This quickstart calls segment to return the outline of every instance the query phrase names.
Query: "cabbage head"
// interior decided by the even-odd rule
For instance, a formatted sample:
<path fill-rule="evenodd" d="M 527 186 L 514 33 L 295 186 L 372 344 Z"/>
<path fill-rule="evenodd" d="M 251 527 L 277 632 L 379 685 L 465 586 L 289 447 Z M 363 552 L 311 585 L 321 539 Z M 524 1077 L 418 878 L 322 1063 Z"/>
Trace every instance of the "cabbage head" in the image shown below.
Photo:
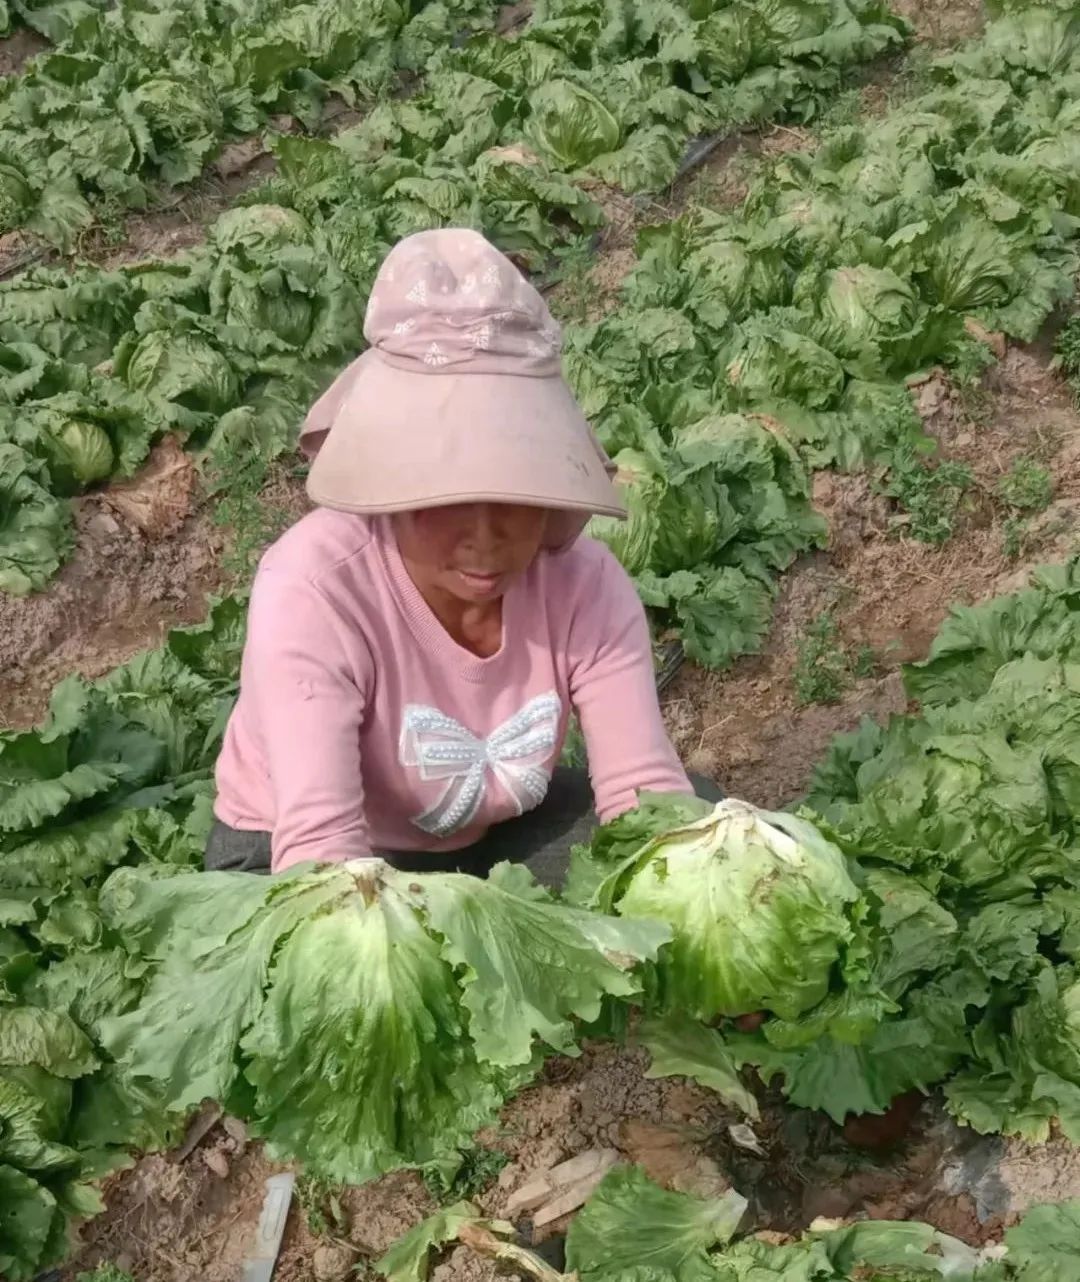
<path fill-rule="evenodd" d="M 604 541 L 630 575 L 637 575 L 650 568 L 653 546 L 656 538 L 660 503 L 666 490 L 666 483 L 643 453 L 632 449 L 623 449 L 613 460 L 617 468 L 615 482 L 627 507 L 628 515 L 625 521 L 616 518 L 599 516 L 593 518 L 587 529 L 589 536 Z"/>
<path fill-rule="evenodd" d="M 844 354 L 856 352 L 884 337 L 890 337 L 910 331 L 916 323 L 919 305 L 914 290 L 891 270 L 861 265 L 839 268 L 828 273 L 819 306 L 830 346 Z"/>
<path fill-rule="evenodd" d="M 560 169 L 571 171 L 585 167 L 597 157 L 616 150 L 620 145 L 621 133 L 617 119 L 599 99 L 587 91 L 568 81 L 557 80 L 541 86 L 530 95 L 529 104 L 531 113 L 525 130 L 532 144 Z"/>
<path fill-rule="evenodd" d="M 809 823 L 790 815 L 762 811 L 743 801 L 728 798 L 703 818 L 659 834 L 614 869 L 596 891 L 595 906 L 629 917 L 658 919 L 674 928 L 674 941 L 661 952 L 657 973 L 661 1003 L 705 1021 L 763 1010 L 794 1020 L 826 996 L 832 970 L 853 933 L 847 908 L 859 897 L 842 854 Z"/>
<path fill-rule="evenodd" d="M 295 211 L 278 205 L 258 204 L 225 212 L 212 227 L 209 240 L 220 251 L 226 254 L 239 249 L 257 255 L 289 245 L 308 245 L 311 240 L 311 228 L 305 219 Z"/>
<path fill-rule="evenodd" d="M 742 521 L 730 501 L 724 468 L 716 463 L 707 462 L 682 477 L 678 484 L 669 487 L 659 510 L 652 567 L 662 576 L 716 563 L 719 553 L 738 533 Z"/>
<path fill-rule="evenodd" d="M 778 398 L 796 401 L 812 409 L 827 408 L 841 392 L 845 381 L 844 371 L 836 356 L 809 337 L 790 327 L 781 308 L 781 314 L 773 313 L 751 318 L 744 326 L 741 346 L 727 368 L 728 381 L 750 405 L 767 403 Z"/>
<path fill-rule="evenodd" d="M 259 273 L 238 271 L 225 262 L 211 281 L 212 314 L 237 331 L 236 343 L 243 349 L 258 352 L 278 349 L 281 343 L 287 349 L 302 348 L 311 335 L 317 313 L 317 298 L 299 288 L 299 272 L 289 273 L 285 264 Z"/>
<path fill-rule="evenodd" d="M 687 269 L 699 283 L 694 289 L 710 288 L 718 291 L 732 311 L 739 317 L 787 303 L 791 294 L 790 274 L 780 249 L 775 247 L 749 247 L 738 239 L 722 234 L 708 241 L 687 258 Z"/>
<path fill-rule="evenodd" d="M 42 424 L 37 451 L 44 456 L 47 462 L 54 492 L 61 494 L 73 494 L 108 478 L 114 469 L 115 457 L 110 437 L 101 426 L 93 422 L 53 415 L 50 422 Z"/>
<path fill-rule="evenodd" d="M 207 341 L 195 334 L 153 330 L 141 338 L 126 361 L 125 376 L 129 388 L 157 398 L 175 402 L 189 411 L 218 414 L 233 406 L 239 395 L 238 378 L 227 358 Z"/>
<path fill-rule="evenodd" d="M 148 127 L 151 141 L 150 153 L 167 183 L 178 184 L 192 180 L 199 175 L 208 156 L 217 149 L 218 142 L 225 130 L 225 120 L 219 97 L 208 84 L 198 84 L 193 76 L 161 76 L 150 77 L 131 92 L 131 105 Z"/>

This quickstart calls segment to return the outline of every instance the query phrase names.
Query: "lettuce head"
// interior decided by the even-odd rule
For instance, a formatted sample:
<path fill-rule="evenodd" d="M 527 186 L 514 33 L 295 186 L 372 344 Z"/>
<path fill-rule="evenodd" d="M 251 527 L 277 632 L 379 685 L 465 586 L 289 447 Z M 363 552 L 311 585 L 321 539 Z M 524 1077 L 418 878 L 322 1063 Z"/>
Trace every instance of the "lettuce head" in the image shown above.
<path fill-rule="evenodd" d="M 625 917 L 652 918 L 668 924 L 675 934 L 657 962 L 658 997 L 662 1005 L 707 1020 L 765 1010 L 793 1019 L 817 1004 L 827 993 L 833 968 L 853 933 L 848 908 L 859 896 L 840 851 L 807 822 L 790 815 L 762 811 L 745 802 L 728 798 L 703 817 L 659 833 L 612 868 L 593 895 L 594 905 Z M 640 826 L 640 818 L 633 812 L 614 823 Z M 602 839 L 608 849 L 612 844 L 610 832 Z"/>
<path fill-rule="evenodd" d="M 666 482 L 646 456 L 639 451 L 630 448 L 620 451 L 613 461 L 617 469 L 615 481 L 627 506 L 627 518 L 594 517 L 588 526 L 588 534 L 606 543 L 630 575 L 639 574 L 649 568 L 658 532 L 659 505 L 667 489 Z"/>
<path fill-rule="evenodd" d="M 601 155 L 615 151 L 620 144 L 621 132 L 617 119 L 597 97 L 569 81 L 557 80 L 538 87 L 530 97 L 530 115 L 526 128 L 529 139 L 541 154 L 561 169 L 572 171 L 584 167 Z"/>

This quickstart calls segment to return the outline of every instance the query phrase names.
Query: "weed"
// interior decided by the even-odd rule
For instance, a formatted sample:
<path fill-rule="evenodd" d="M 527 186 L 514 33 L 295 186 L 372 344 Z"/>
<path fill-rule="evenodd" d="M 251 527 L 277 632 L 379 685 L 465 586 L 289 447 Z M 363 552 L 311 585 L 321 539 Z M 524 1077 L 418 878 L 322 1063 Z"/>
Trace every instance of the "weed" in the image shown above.
<path fill-rule="evenodd" d="M 1031 458 L 1020 456 L 1014 462 L 1010 470 L 998 481 L 997 494 L 1003 503 L 1017 512 L 1037 512 L 1045 510 L 1053 496 L 1053 481 L 1049 470 Z"/>
<path fill-rule="evenodd" d="M 80 239 L 81 250 L 93 244 L 105 249 L 117 249 L 126 244 L 128 235 L 127 224 L 127 209 L 115 197 L 103 195 L 94 203 L 94 224 Z"/>
<path fill-rule="evenodd" d="M 948 367 L 960 405 L 967 419 L 976 424 L 988 422 L 995 399 L 983 380 L 986 371 L 998 362 L 989 345 L 966 334 L 953 348 Z"/>
<path fill-rule="evenodd" d="M 833 615 L 825 610 L 810 623 L 798 646 L 793 680 L 798 705 L 835 703 L 854 680 L 871 675 L 877 669 L 877 657 L 871 647 L 863 646 L 853 653 L 843 642 Z"/>
<path fill-rule="evenodd" d="M 1080 375 L 1080 313 L 1070 318 L 1060 331 L 1055 343 L 1056 363 L 1074 385 L 1074 391 L 1080 396 L 1080 390 L 1076 385 Z"/>
<path fill-rule="evenodd" d="M 1028 532 L 1028 523 L 1026 519 L 1015 515 L 1006 519 L 1003 526 L 1003 555 L 1009 561 L 1018 559 L 1024 549 Z"/>
<path fill-rule="evenodd" d="M 225 574 L 237 582 L 249 579 L 263 550 L 285 531 L 291 519 L 287 512 L 267 501 L 263 493 L 269 470 L 268 461 L 257 452 L 237 452 L 218 453 L 213 462 L 208 479 L 208 493 L 216 499 L 213 515 L 214 524 L 230 533 L 229 542 L 220 562 Z"/>
<path fill-rule="evenodd" d="M 980 383 L 986 371 L 997 363 L 997 359 L 989 345 L 971 335 L 966 334 L 953 345 L 949 360 L 949 370 L 955 383 L 962 387 Z"/>
<path fill-rule="evenodd" d="M 442 1205 L 472 1198 L 492 1183 L 509 1160 L 505 1153 L 475 1145 L 460 1155 L 460 1163 L 449 1166 L 433 1164 L 423 1169 L 422 1177 L 429 1194 Z"/>
<path fill-rule="evenodd" d="M 347 1217 L 340 1200 L 341 1186 L 332 1184 L 324 1179 L 301 1173 L 296 1182 L 296 1196 L 310 1232 L 317 1236 L 340 1235 L 348 1229 Z"/>
<path fill-rule="evenodd" d="M 553 312 L 562 323 L 581 323 L 586 320 L 595 297 L 595 288 L 591 285 L 589 273 L 597 260 L 591 236 L 581 236 L 554 250 L 555 265 L 546 282 L 552 290 L 549 301 Z"/>
<path fill-rule="evenodd" d="M 584 735 L 576 717 L 571 716 L 559 765 L 575 768 L 583 768 L 587 766 L 587 753 Z"/>
<path fill-rule="evenodd" d="M 101 1264 L 89 1272 L 81 1272 L 76 1275 L 75 1282 L 134 1282 L 132 1276 L 127 1272 L 119 1269 L 111 1264 Z"/>
<path fill-rule="evenodd" d="M 879 664 L 878 656 L 872 647 L 864 644 L 858 648 L 852 658 L 852 675 L 857 679 L 863 679 L 871 676 L 877 671 Z"/>
<path fill-rule="evenodd" d="M 861 121 L 865 111 L 865 103 L 861 88 L 853 87 L 839 92 L 831 99 L 821 112 L 816 123 L 817 131 L 824 134 L 830 131 L 855 125 Z"/>
<path fill-rule="evenodd" d="M 1028 535 L 1030 514 L 1043 511 L 1048 507 L 1053 496 L 1053 479 L 1047 467 L 1026 456 L 1020 456 L 1014 461 L 1010 470 L 1001 477 L 996 487 L 997 498 L 1010 510 L 1002 526 L 1003 554 L 1007 560 L 1016 560 L 1024 550 Z"/>
<path fill-rule="evenodd" d="M 926 543 L 941 545 L 950 538 L 965 494 L 972 483 L 972 474 L 965 464 L 950 459 L 933 466 L 918 459 L 912 449 L 901 449 L 893 456 L 882 492 L 897 502 L 906 514 L 895 523 L 905 526 L 911 537 Z"/>

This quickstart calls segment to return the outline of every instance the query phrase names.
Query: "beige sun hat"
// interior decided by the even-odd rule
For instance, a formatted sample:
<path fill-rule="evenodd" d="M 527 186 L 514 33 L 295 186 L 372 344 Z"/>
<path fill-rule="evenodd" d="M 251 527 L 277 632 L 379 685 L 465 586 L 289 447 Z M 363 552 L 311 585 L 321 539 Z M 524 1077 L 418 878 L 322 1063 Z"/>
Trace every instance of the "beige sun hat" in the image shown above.
<path fill-rule="evenodd" d="M 451 229 L 418 233 L 399 242 L 387 257 L 373 286 L 363 331 L 370 346 L 313 406 L 302 428 L 300 446 L 313 460 L 306 489 L 315 504 L 358 514 L 381 514 L 474 501 L 509 502 L 555 509 L 562 514 L 549 531 L 548 544 L 559 547 L 580 533 L 591 513 L 622 517 L 626 511 L 611 478 L 614 470 L 561 374 L 561 333 L 541 296 L 506 257 L 474 231 Z"/>

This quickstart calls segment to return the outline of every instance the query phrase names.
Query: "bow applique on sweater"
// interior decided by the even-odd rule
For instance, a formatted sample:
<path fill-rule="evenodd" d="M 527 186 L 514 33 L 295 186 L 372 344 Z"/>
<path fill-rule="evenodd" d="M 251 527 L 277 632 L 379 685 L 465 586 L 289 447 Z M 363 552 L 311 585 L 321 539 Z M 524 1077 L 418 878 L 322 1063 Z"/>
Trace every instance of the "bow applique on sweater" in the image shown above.
<path fill-rule="evenodd" d="M 553 690 L 533 698 L 482 740 L 455 719 L 431 706 L 410 704 L 404 708 L 399 744 L 400 764 L 417 769 L 424 781 L 447 781 L 440 798 L 424 812 L 411 818 L 412 823 L 432 836 L 447 837 L 474 821 L 493 773 L 514 802 L 519 815 L 541 803 L 547 792 L 551 775 L 546 763 L 557 743 L 562 702 Z"/>

